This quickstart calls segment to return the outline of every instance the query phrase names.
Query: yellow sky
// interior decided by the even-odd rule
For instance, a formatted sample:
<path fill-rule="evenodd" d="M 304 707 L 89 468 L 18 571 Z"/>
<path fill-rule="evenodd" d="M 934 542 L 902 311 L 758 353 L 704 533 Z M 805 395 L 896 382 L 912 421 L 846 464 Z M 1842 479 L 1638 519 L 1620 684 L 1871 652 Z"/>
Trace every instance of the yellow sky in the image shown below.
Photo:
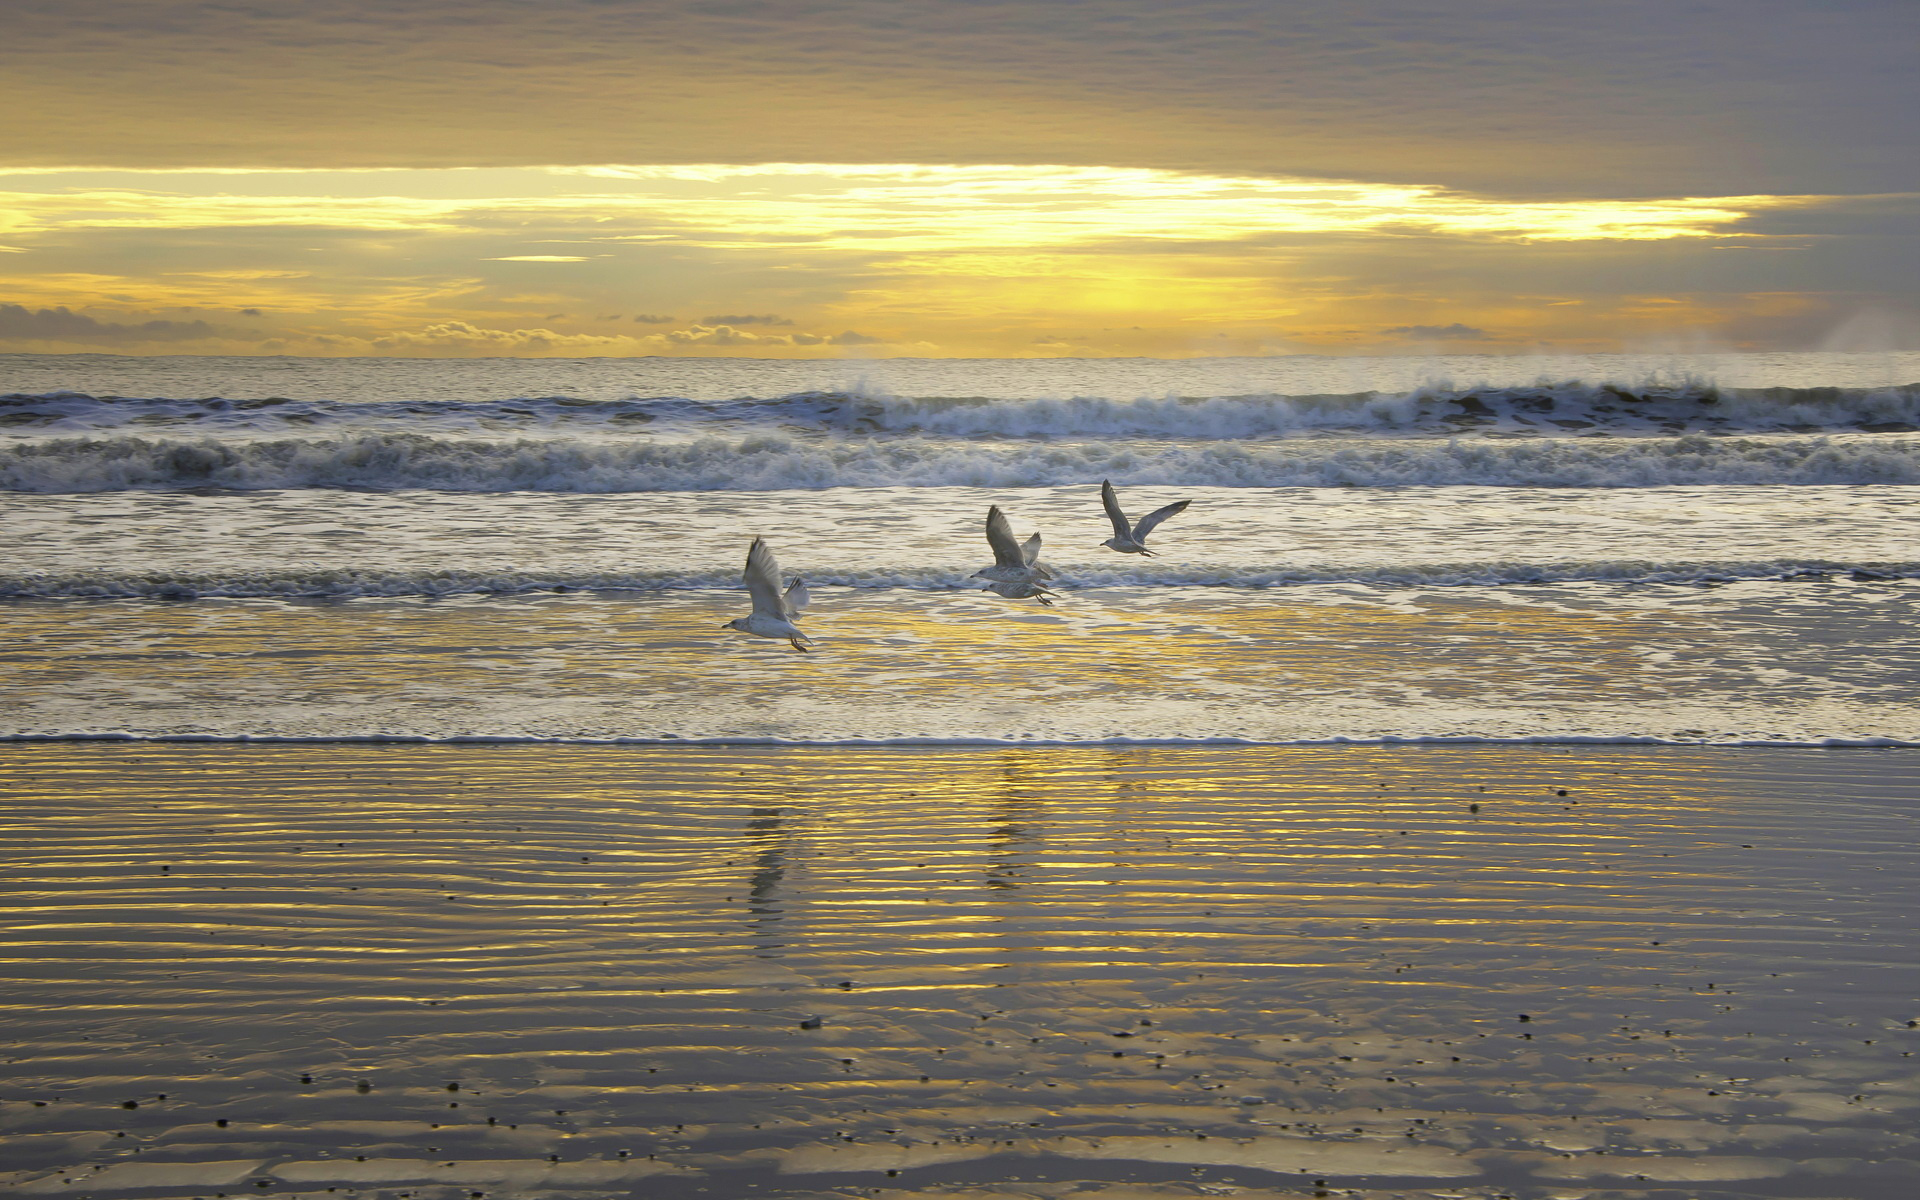
<path fill-rule="evenodd" d="M 1822 347 L 1871 327 L 1882 342 L 1920 344 L 1920 73 L 1912 69 L 1920 6 L 1875 0 L 1746 0 L 1742 6 L 1618 0 L 1601 5 L 1533 0 L 1075 0 L 840 0 L 689 5 L 637 0 L 307 0 L 292 6 L 186 0 L 34 1 L 8 12 L 0 63 L 0 352 L 399 354 L 1149 355 Z"/>
<path fill-rule="evenodd" d="M 1823 197 L 1748 196 L 1627 199 L 1504 199 L 1429 186 L 1073 166 L 718 164 L 677 166 L 333 171 L 18 172 L 0 177 L 0 327 L 6 349 L 341 354 L 1155 355 L 1398 348 L 1444 343 L 1458 349 L 1594 348 L 1683 321 L 1725 320 L 1710 298 L 1668 289 L 1597 296 L 1579 286 L 1581 271 L 1735 250 L 1790 249 L 1806 239 L 1751 229 L 1762 215 L 1819 210 Z M 1800 302 L 1771 295 L 1722 303 L 1734 315 L 1792 310 Z"/>

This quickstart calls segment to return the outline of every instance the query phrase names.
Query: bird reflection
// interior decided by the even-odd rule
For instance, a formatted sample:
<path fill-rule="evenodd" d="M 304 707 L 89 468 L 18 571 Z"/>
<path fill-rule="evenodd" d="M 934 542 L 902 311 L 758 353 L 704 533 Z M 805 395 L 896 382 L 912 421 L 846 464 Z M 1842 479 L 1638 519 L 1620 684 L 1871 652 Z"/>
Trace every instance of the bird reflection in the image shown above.
<path fill-rule="evenodd" d="M 1020 886 L 1019 876 L 1027 870 L 1038 844 L 1039 792 L 1041 785 L 1029 778 L 1020 760 L 1009 760 L 1003 766 L 1003 794 L 992 815 L 997 824 L 988 831 L 990 864 L 986 873 L 986 885 L 997 888 L 1016 888 Z"/>
<path fill-rule="evenodd" d="M 786 879 L 794 832 L 780 809 L 754 809 L 744 830 L 754 851 L 751 859 L 752 871 L 748 878 L 748 903 L 750 932 L 760 957 L 778 957 L 771 952 L 784 948 L 785 943 L 777 939 L 779 922 L 784 919 L 780 898 Z"/>

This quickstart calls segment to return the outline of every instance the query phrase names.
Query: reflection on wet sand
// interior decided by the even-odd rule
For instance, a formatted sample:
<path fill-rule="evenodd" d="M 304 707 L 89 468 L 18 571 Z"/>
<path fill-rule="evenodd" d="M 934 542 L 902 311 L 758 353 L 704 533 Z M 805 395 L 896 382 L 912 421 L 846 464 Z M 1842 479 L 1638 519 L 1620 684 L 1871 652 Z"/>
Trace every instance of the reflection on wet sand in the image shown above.
<path fill-rule="evenodd" d="M 1907 911 L 1920 863 L 1911 815 L 1920 765 L 1908 754 L 1609 748 L 782 750 L 531 748 L 33 746 L 8 748 L 0 835 L 18 849 L 10 876 L 0 1113 L 8 1194 L 146 1198 L 248 1193 L 412 1197 L 953 1197 L 1398 1196 L 1904 1200 L 1913 1157 L 1920 944 Z"/>
<path fill-rule="evenodd" d="M 1044 781 L 1036 777 L 1033 766 L 1045 758 L 1046 751 L 1000 753 L 1001 788 L 998 803 L 990 818 L 993 823 L 989 831 L 989 865 L 986 872 L 987 886 L 999 888 L 1017 888 L 1020 884 L 1020 875 L 1031 868 L 1038 850 Z"/>
<path fill-rule="evenodd" d="M 780 808 L 754 809 L 745 830 L 753 851 L 748 890 L 749 925 L 757 953 L 763 957 L 775 957 L 782 944 L 778 939 L 783 910 L 780 906 L 780 890 L 785 880 L 792 835 L 783 822 Z"/>

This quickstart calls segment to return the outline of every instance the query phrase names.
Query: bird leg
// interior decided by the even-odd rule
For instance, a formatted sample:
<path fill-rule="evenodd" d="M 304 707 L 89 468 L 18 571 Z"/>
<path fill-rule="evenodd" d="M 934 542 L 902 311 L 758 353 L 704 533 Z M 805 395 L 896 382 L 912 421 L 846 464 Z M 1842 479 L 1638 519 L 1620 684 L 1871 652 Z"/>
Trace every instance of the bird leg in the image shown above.
<path fill-rule="evenodd" d="M 795 650 L 802 653 L 808 653 L 807 648 L 797 639 L 789 639 L 790 643 Z"/>

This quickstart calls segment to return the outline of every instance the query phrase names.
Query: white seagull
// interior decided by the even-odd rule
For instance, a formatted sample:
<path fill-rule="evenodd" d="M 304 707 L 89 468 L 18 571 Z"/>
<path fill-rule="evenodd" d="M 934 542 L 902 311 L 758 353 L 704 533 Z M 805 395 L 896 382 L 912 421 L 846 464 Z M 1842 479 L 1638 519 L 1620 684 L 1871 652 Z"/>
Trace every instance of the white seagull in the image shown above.
<path fill-rule="evenodd" d="M 750 616 L 735 619 L 721 626 L 762 637 L 787 639 L 796 651 L 807 652 L 804 643 L 813 641 L 794 624 L 811 599 L 804 580 L 797 578 L 782 594 L 780 568 L 763 539 L 756 536 L 749 549 L 742 577 L 753 601 Z"/>
<path fill-rule="evenodd" d="M 982 588 L 1009 599 L 1034 598 L 1044 606 L 1051 606 L 1054 593 L 1039 581 L 1053 578 L 1052 572 L 1038 562 L 1042 536 L 1036 531 L 1024 543 L 1018 542 L 1003 511 L 997 506 L 990 506 L 986 522 L 986 536 L 995 556 L 995 566 L 976 572 L 975 577 L 990 581 Z"/>
<path fill-rule="evenodd" d="M 1191 502 L 1184 500 L 1155 510 L 1130 527 L 1124 512 L 1120 508 L 1114 488 L 1109 481 L 1103 481 L 1101 492 L 1103 506 L 1114 527 L 1115 535 L 1101 544 L 1121 553 L 1137 553 L 1151 557 L 1155 553 L 1146 548 L 1144 543 L 1149 533 L 1163 521 L 1184 511 Z"/>
<path fill-rule="evenodd" d="M 982 590 L 989 591 L 1009 599 L 1019 599 L 1034 598 L 1043 606 L 1051 607 L 1053 603 L 1052 597 L 1058 594 L 1035 581 L 994 581 L 985 585 Z"/>
<path fill-rule="evenodd" d="M 986 537 L 995 557 L 995 565 L 975 573 L 975 577 L 1006 583 L 1030 583 L 1040 579 L 1053 579 L 1052 572 L 1037 562 L 1041 547 L 1041 536 L 1037 531 L 1024 543 L 1017 541 L 1009 523 L 1001 508 L 990 505 L 986 521 Z"/>

